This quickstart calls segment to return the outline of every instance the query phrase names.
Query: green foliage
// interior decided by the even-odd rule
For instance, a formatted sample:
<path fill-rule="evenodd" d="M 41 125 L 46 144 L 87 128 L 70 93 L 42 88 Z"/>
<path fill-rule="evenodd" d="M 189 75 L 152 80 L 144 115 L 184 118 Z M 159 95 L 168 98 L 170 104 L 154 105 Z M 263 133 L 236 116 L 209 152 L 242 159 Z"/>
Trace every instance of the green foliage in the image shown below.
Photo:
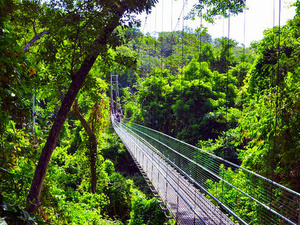
<path fill-rule="evenodd" d="M 125 116 L 132 121 L 140 123 L 194 144 L 208 151 L 255 171 L 299 191 L 300 152 L 299 143 L 300 94 L 299 1 L 295 3 L 299 14 L 279 31 L 278 27 L 265 31 L 263 40 L 252 45 L 252 49 L 244 48 L 234 41 L 224 38 L 213 40 L 203 27 L 195 31 L 187 29 L 181 32 L 162 32 L 156 37 L 142 34 L 135 26 L 136 22 L 130 13 L 148 10 L 157 1 L 87 1 L 83 2 L 51 1 L 40 3 L 36 1 L 15 2 L 0 0 L 0 183 L 0 216 L 13 224 L 25 224 L 29 222 L 63 224 L 165 224 L 166 220 L 155 199 L 149 199 L 136 189 L 136 185 L 145 190 L 144 185 L 122 143 L 109 127 L 108 73 L 118 71 Z M 102 33 L 113 12 L 122 12 L 125 2 L 127 12 L 123 20 L 129 22 L 114 31 L 108 39 L 108 45 L 100 46 L 101 53 L 77 97 L 81 112 L 93 129 L 98 141 L 97 170 L 97 192 L 91 195 L 90 177 L 89 139 L 82 126 L 71 113 L 63 128 L 58 145 L 53 154 L 44 183 L 41 200 L 41 208 L 34 219 L 25 212 L 25 202 L 38 157 L 69 85 L 86 56 L 95 53 L 97 49 L 91 44 Z M 232 205 L 241 205 L 236 213 L 247 216 L 255 224 L 263 224 L 258 206 L 225 184 L 206 180 L 210 192 Z M 221 1 L 201 0 L 194 8 L 193 15 L 202 14 L 203 4 L 208 10 L 204 17 L 212 20 L 217 14 L 225 16 L 241 12 L 246 1 Z M 221 167 L 220 174 L 247 193 L 264 193 L 264 187 L 258 183 L 256 189 L 250 189 L 242 171 Z M 31 44 L 26 55 L 23 48 L 33 38 L 46 31 L 41 37 Z M 134 174 L 133 182 L 127 178 Z M 225 190 L 221 196 L 221 187 Z"/>
<path fill-rule="evenodd" d="M 36 223 L 42 224 L 46 224 L 41 221 L 36 220 L 36 218 L 31 217 L 26 211 L 17 206 L 9 205 L 2 201 L 3 200 L 1 194 L 0 195 L 0 224 L 3 225 L 8 225 L 6 224 L 15 225 L 19 225 L 38 224 Z"/>
<path fill-rule="evenodd" d="M 229 70 L 228 72 L 231 76 L 236 78 L 237 80 L 236 86 L 240 87 L 244 85 L 244 81 L 248 72 L 249 72 L 252 66 L 252 64 L 245 62 L 241 62 L 241 63 L 230 69 Z"/>
<path fill-rule="evenodd" d="M 244 146 L 239 142 L 242 136 L 236 128 L 238 121 L 241 117 L 241 111 L 235 108 L 230 108 L 227 113 L 224 112 L 226 108 L 222 108 L 214 113 L 209 113 L 210 116 L 214 117 L 217 122 L 221 124 L 226 124 L 230 129 L 221 133 L 217 139 L 210 139 L 206 141 L 201 139 L 197 144 L 198 147 L 205 151 L 210 152 L 227 160 L 234 163 L 239 165 L 242 162 L 238 158 L 238 150 Z M 226 119 L 224 116 L 226 113 Z"/>
<path fill-rule="evenodd" d="M 131 182 L 118 173 L 113 173 L 110 177 L 108 185 L 104 191 L 104 192 L 109 198 L 110 202 L 106 209 L 110 217 L 120 218 L 123 222 L 129 219 L 131 206 L 132 197 L 131 192 L 130 190 L 132 186 L 132 182 Z"/>
<path fill-rule="evenodd" d="M 231 39 L 227 40 L 229 39 L 224 37 L 223 38 L 219 38 L 215 39 L 215 45 L 218 50 L 218 53 L 216 59 L 213 61 L 211 63 L 212 70 L 215 70 L 219 72 L 220 73 L 226 73 L 228 69 L 229 68 L 236 65 L 237 61 L 236 57 L 234 55 L 234 47 L 238 46 L 237 45 L 237 42 Z"/>
<path fill-rule="evenodd" d="M 299 15 L 300 15 L 300 1 L 298 0 L 292 5 L 296 7 L 296 14 Z"/>
<path fill-rule="evenodd" d="M 278 87 L 283 88 L 288 72 L 295 73 L 299 65 L 299 61 L 295 60 L 300 56 L 299 47 L 299 16 L 295 16 L 294 20 L 289 21 L 287 25 L 280 28 L 280 38 L 279 35 L 279 28 L 277 27 L 267 30 L 264 34 L 264 38 L 261 42 L 257 47 L 257 57 L 254 64 L 254 67 L 251 74 L 251 78 L 249 82 L 249 94 L 261 94 L 265 90 L 271 87 L 280 86 Z"/>
<path fill-rule="evenodd" d="M 235 210 L 235 213 L 246 221 L 256 225 L 266 223 L 263 219 L 263 215 L 257 203 L 246 196 L 242 194 L 231 186 L 222 181 L 218 182 L 214 182 L 211 180 L 207 180 L 206 185 L 208 185 L 208 189 L 211 194 L 219 199 L 231 208 L 231 210 Z M 242 191 L 249 194 L 251 196 L 257 196 L 258 199 L 262 197 L 265 193 L 261 186 L 257 182 L 256 187 L 251 186 L 248 179 L 246 179 L 244 171 L 238 170 L 234 171 L 230 168 L 226 169 L 223 164 L 220 167 L 220 176 L 225 180 L 231 184 L 237 187 Z M 234 221 L 235 219 L 234 217 L 230 218 Z"/>
<path fill-rule="evenodd" d="M 125 99 L 128 115 L 139 115 L 138 120 L 147 126 L 177 137 L 182 140 L 195 143 L 204 150 L 215 154 L 274 180 L 297 191 L 300 191 L 299 174 L 300 169 L 299 150 L 299 89 L 299 48 L 299 14 L 281 28 L 276 27 L 265 31 L 263 40 L 252 45 L 251 49 L 239 46 L 234 40 L 223 39 L 203 41 L 200 46 L 190 37 L 188 32 L 173 32 L 160 34 L 158 38 L 144 37 L 139 37 L 142 55 L 139 59 L 139 74 L 141 78 Z M 225 202 L 232 206 L 238 205 L 237 214 L 243 216 L 254 224 L 264 224 L 263 211 L 257 204 L 247 197 L 243 197 L 228 184 L 207 180 L 210 192 Z M 246 180 L 242 171 L 221 167 L 220 172 L 227 180 L 247 193 L 253 194 L 262 199 L 266 191 L 265 185 L 253 180 Z M 226 5 L 225 2 L 201 1 L 208 4 L 208 13 L 214 15 L 226 8 L 222 13 L 228 15 L 228 9 L 233 1 Z M 238 12 L 242 10 L 245 2 L 240 0 L 237 5 L 231 10 Z M 135 216 L 136 222 L 141 224 L 145 223 L 141 217 Z M 148 46 L 144 46 L 143 40 L 148 40 Z M 199 14 L 202 8 L 198 5 Z M 200 40 L 205 37 L 197 36 Z M 205 164 L 210 165 L 209 159 Z M 182 57 L 180 51 L 185 52 Z M 256 184 L 251 187 L 251 182 Z M 157 49 L 161 49 L 159 55 Z"/>
<path fill-rule="evenodd" d="M 214 17 L 218 16 L 222 16 L 227 17 L 232 14 L 237 14 L 243 11 L 244 7 L 245 9 L 246 1 L 244 0 L 231 0 L 227 1 L 211 0 L 200 0 L 198 4 L 195 5 L 191 13 L 191 16 L 194 17 L 195 15 L 202 16 L 206 20 L 210 22 L 214 22 Z M 207 9 L 205 13 L 202 13 L 203 9 Z"/>
<path fill-rule="evenodd" d="M 115 60 L 118 64 L 126 66 L 126 68 L 133 68 L 133 70 L 136 66 L 137 60 L 137 56 L 138 56 L 137 52 L 133 51 L 129 48 L 125 46 L 121 46 L 117 48 L 117 53 L 115 57 Z M 118 68 L 114 68 L 117 69 L 118 71 Z"/>
<path fill-rule="evenodd" d="M 84 132 L 79 129 L 70 132 L 69 126 L 65 126 L 63 134 L 64 139 L 54 153 L 45 182 L 41 200 L 42 206 L 37 216 L 44 219 L 38 219 L 32 218 L 24 212 L 24 207 L 25 197 L 28 191 L 34 166 L 32 159 L 36 157 L 32 152 L 32 147 L 28 140 L 31 136 L 26 134 L 26 130 L 19 130 L 15 128 L 15 124 L 11 121 L 7 129 L 2 143 L 7 145 L 2 145 L 3 149 L 12 148 L 6 156 L 6 161 L 1 161 L 0 173 L 2 181 L 0 184 L 0 191 L 1 195 L 4 199 L 7 210 L 3 213 L 0 209 L 0 214 L 7 221 L 16 221 L 17 225 L 31 221 L 36 221 L 40 224 L 43 224 L 43 220 L 55 224 L 123 224 L 119 219 L 125 223 L 130 217 L 131 208 L 137 194 L 141 200 L 147 198 L 134 188 L 132 181 L 126 179 L 120 174 L 115 172 L 114 164 L 109 160 L 104 160 L 102 156 L 98 155 L 97 167 L 98 185 L 97 193 L 90 193 L 89 156 L 85 147 L 84 142 L 76 141 L 78 136 L 73 133 Z M 117 164 L 119 160 L 123 160 L 122 156 L 123 148 L 120 144 L 116 139 L 116 135 L 103 136 L 101 147 L 110 144 L 119 143 L 114 147 L 117 152 L 112 158 Z M 152 212 L 151 221 L 166 219 L 160 213 L 159 207 L 153 203 L 148 210 Z M 75 152 L 73 145 L 78 145 Z M 111 149 L 105 154 L 111 154 Z"/>
<path fill-rule="evenodd" d="M 225 128 L 226 121 L 218 118 L 225 118 L 225 110 L 220 110 L 218 114 L 214 113 L 218 108 L 226 105 L 233 106 L 237 93 L 237 88 L 236 86 L 237 80 L 232 73 L 224 74 L 219 74 L 217 71 L 213 72 L 209 69 L 208 63 L 204 62 L 199 63 L 196 59 L 192 59 L 188 65 L 183 69 L 183 75 L 177 79 L 166 69 L 162 70 L 154 69 L 149 77 L 140 80 L 140 82 L 137 86 L 138 90 L 137 97 L 134 98 L 135 94 L 126 93 L 125 99 L 126 103 L 125 108 L 125 114 L 135 115 L 132 120 L 136 119 L 142 116 L 144 124 L 147 126 L 178 137 L 191 143 L 195 143 L 200 139 L 216 138 Z"/>
<path fill-rule="evenodd" d="M 206 43 L 202 45 L 201 51 L 199 55 L 199 62 L 207 62 L 209 64 L 215 64 L 213 63 L 217 60 L 215 59 L 216 57 L 216 50 L 214 49 L 212 44 L 210 43 Z"/>
<path fill-rule="evenodd" d="M 127 118 L 133 121 L 139 122 L 140 123 L 143 121 L 141 109 L 138 101 L 137 94 L 138 93 L 133 93 L 128 89 L 130 88 L 124 88 L 123 91 L 123 99 L 122 99 L 124 103 L 124 114 L 125 118 Z"/>
<path fill-rule="evenodd" d="M 240 158 L 243 159 L 243 165 L 269 177 L 273 177 L 276 180 L 299 190 L 299 182 L 295 182 L 295 177 L 299 170 L 298 146 L 299 134 L 298 128 L 299 126 L 298 116 L 299 102 L 299 65 L 295 58 L 299 56 L 298 46 L 299 38 L 298 32 L 299 28 L 299 18 L 296 16 L 294 20 L 290 21 L 287 25 L 281 28 L 281 41 L 279 46 L 278 29 L 277 27 L 265 32 L 265 37 L 257 47 L 258 54 L 249 78 L 249 82 L 245 84 L 249 92 L 243 112 L 244 116 L 240 119 L 239 128 L 243 135 L 241 142 L 245 145 L 244 149 L 240 152 Z"/>
<path fill-rule="evenodd" d="M 33 164 L 32 160 L 36 158 L 35 154 L 38 152 L 35 146 L 30 143 L 34 140 L 34 137 L 26 131 L 26 129 L 16 129 L 16 123 L 10 120 L 6 127 L 5 133 L 0 137 L 1 142 L 0 149 L 1 154 L 0 173 L 1 177 L 0 190 L 7 204 L 14 204 L 16 205 L 21 204 L 25 201 L 25 197 L 29 187 L 29 183 L 31 179 Z"/>
<path fill-rule="evenodd" d="M 137 196 L 135 200 L 132 205 L 131 217 L 128 223 L 128 225 L 148 225 L 165 224 L 166 221 L 167 223 L 167 219 L 164 214 L 159 207 L 157 200 L 154 198 L 147 200 L 146 201 L 145 196 Z"/>
<path fill-rule="evenodd" d="M 22 49 L 17 41 L 15 34 L 16 29 L 9 20 L 16 7 L 12 1 L 3 1 L 1 0 L 0 5 L 0 76 L 0 108 L 1 106 L 0 115 L 0 134 L 2 134 L 9 119 L 12 119 L 19 124 L 24 124 L 28 122 L 30 116 L 28 112 L 30 107 L 30 99 L 22 97 L 26 95 L 32 95 L 32 90 L 34 86 L 34 81 L 33 77 L 36 73 L 35 69 L 31 68 L 31 65 L 25 57 Z"/>
<path fill-rule="evenodd" d="M 114 164 L 109 160 L 105 160 L 104 165 L 105 163 L 105 165 L 104 169 L 108 176 L 111 176 L 114 171 L 115 171 Z"/>

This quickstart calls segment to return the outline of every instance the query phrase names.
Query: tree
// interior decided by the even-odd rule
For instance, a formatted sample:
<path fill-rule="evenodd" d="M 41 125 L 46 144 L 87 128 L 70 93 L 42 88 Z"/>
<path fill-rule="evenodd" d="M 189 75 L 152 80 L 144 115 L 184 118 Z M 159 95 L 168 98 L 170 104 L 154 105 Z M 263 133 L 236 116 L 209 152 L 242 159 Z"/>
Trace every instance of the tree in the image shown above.
<path fill-rule="evenodd" d="M 299 30 L 300 18 L 297 14 L 294 19 L 290 21 L 284 26 L 280 28 L 280 33 L 278 27 L 265 31 L 264 38 L 258 45 L 257 50 L 257 56 L 250 74 L 245 85 L 249 94 L 244 105 L 244 116 L 239 125 L 244 134 L 244 139 L 248 143 L 240 154 L 243 159 L 243 166 L 253 168 L 266 176 L 273 177 L 276 181 L 290 184 L 295 190 L 299 191 L 300 185 L 298 181 L 300 168 L 299 149 L 299 71 L 300 66 L 298 58 L 300 57 L 299 44 Z"/>
<path fill-rule="evenodd" d="M 216 0 L 199 0 L 199 4 L 195 4 L 190 14 L 194 17 L 195 15 L 202 16 L 206 20 L 210 22 L 213 22 L 215 17 L 218 16 L 222 16 L 227 17 L 231 15 L 229 14 L 237 14 L 243 11 L 244 8 L 246 4 L 246 0 L 228 0 L 224 1 Z M 206 11 L 204 14 L 203 11 L 204 7 L 206 7 Z"/>
<path fill-rule="evenodd" d="M 211 64 L 212 69 L 217 71 L 220 73 L 226 73 L 231 66 L 235 66 L 236 63 L 235 60 L 233 49 L 237 44 L 234 40 L 225 38 L 218 38 L 215 40 L 215 44 L 218 49 L 218 53 L 215 61 Z"/>
<path fill-rule="evenodd" d="M 96 177 L 96 166 L 97 148 L 97 144 L 98 144 L 96 136 L 93 129 L 91 127 L 80 112 L 79 110 L 78 103 L 78 99 L 76 99 L 74 103 L 73 112 L 77 119 L 80 120 L 81 123 L 87 133 L 89 137 L 90 147 L 90 155 L 91 175 L 91 188 L 93 193 L 97 192 L 96 191 L 97 178 Z M 96 108 L 99 105 L 95 105 Z"/>
<path fill-rule="evenodd" d="M 100 54 L 103 58 L 107 53 L 108 45 L 114 45 L 119 44 L 112 41 L 113 32 L 117 26 L 125 22 L 126 17 L 131 24 L 134 20 L 131 16 L 132 13 L 139 13 L 145 10 L 148 12 L 156 2 L 155 0 L 151 1 L 128 1 L 106 1 L 101 3 L 92 1 L 86 2 L 70 3 L 69 1 L 51 2 L 51 6 L 62 9 L 54 10 L 50 22 L 54 21 L 65 22 L 61 19 L 65 19 L 69 27 L 70 31 L 66 34 L 59 36 L 64 39 L 64 35 L 70 34 L 70 40 L 76 33 L 82 29 L 81 35 L 82 39 L 86 33 L 85 27 L 89 27 L 93 36 L 89 35 L 92 40 L 91 44 L 84 42 L 86 48 L 78 54 L 80 56 L 75 66 L 71 67 L 70 76 L 72 80 L 67 92 L 64 96 L 61 106 L 55 118 L 55 120 L 43 149 L 37 166 L 28 197 L 28 202 L 30 206 L 27 211 L 32 212 L 38 209 L 41 191 L 49 162 L 58 140 L 62 128 L 77 94 L 96 60 Z M 51 33 L 56 33 L 63 32 L 64 27 L 56 27 L 56 30 L 51 30 Z M 80 41 L 76 47 L 72 46 L 76 52 L 81 50 Z M 59 46 L 52 46 L 53 50 L 57 51 Z M 79 24 L 84 24 L 83 26 L 78 28 Z M 71 24 L 75 21 L 78 23 Z M 53 42 L 51 44 L 58 44 Z M 96 18 L 99 20 L 94 20 Z"/>

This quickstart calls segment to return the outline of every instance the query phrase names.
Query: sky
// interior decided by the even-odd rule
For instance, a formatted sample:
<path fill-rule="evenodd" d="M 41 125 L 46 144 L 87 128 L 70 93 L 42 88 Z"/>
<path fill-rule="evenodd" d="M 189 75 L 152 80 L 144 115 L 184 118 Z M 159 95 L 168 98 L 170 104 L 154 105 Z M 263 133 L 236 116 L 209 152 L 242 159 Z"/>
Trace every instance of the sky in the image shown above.
<path fill-rule="evenodd" d="M 279 0 L 247 0 L 247 8 L 246 12 L 230 18 L 230 28 L 229 37 L 237 41 L 241 44 L 249 46 L 252 41 L 258 41 L 263 38 L 263 31 L 268 28 L 271 28 L 275 25 L 279 24 Z M 201 23 L 200 17 L 193 21 L 189 20 L 183 20 L 183 15 L 187 15 L 190 10 L 197 0 L 160 0 L 150 15 L 146 16 L 144 13 L 139 17 L 142 22 L 141 31 L 145 33 L 151 33 L 163 31 L 169 31 L 182 30 L 183 26 L 187 26 L 196 29 Z M 208 28 L 208 33 L 214 38 L 228 36 L 228 19 L 218 19 L 214 25 L 208 24 L 203 19 L 202 24 Z M 295 14 L 295 9 L 289 5 L 296 0 L 281 0 L 281 9 L 280 24 L 282 25 L 286 24 L 286 21 L 293 18 Z"/>

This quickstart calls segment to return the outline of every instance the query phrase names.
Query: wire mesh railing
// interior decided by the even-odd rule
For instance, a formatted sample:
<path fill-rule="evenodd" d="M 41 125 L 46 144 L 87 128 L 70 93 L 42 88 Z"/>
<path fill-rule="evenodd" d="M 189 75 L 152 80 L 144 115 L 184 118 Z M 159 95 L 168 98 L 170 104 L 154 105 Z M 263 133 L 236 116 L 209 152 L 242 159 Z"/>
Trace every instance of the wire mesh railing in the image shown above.
<path fill-rule="evenodd" d="M 180 175 L 180 179 L 186 178 L 209 199 L 223 211 L 227 212 L 231 215 L 231 219 L 242 224 L 291 224 L 295 225 L 300 224 L 299 212 L 300 202 L 300 194 L 270 180 L 226 160 L 169 136 L 149 128 L 136 124 L 123 122 L 120 126 L 124 131 L 145 142 L 150 146 L 152 151 L 157 151 L 167 164 L 171 165 Z"/>

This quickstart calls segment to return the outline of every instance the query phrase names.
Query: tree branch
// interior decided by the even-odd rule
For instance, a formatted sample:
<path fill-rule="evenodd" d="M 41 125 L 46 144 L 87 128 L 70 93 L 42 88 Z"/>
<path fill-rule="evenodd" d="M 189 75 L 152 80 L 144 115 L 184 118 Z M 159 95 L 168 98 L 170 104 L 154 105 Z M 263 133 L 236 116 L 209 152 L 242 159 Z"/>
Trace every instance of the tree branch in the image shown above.
<path fill-rule="evenodd" d="M 83 126 L 85 130 L 91 138 L 96 139 L 95 135 L 90 126 L 83 116 L 80 112 L 78 106 L 78 99 L 75 99 L 73 106 L 73 112 L 75 116 L 79 121 L 80 119 L 80 121 Z"/>
<path fill-rule="evenodd" d="M 36 37 L 37 35 L 35 24 L 35 19 L 33 23 L 33 28 L 35 35 Z"/>
<path fill-rule="evenodd" d="M 25 53 L 29 51 L 29 48 L 31 45 L 42 37 L 42 35 L 46 34 L 50 32 L 51 31 L 48 30 L 44 31 L 37 35 L 27 43 L 23 50 Z"/>
<path fill-rule="evenodd" d="M 96 191 L 97 178 L 96 174 L 96 170 L 97 152 L 97 139 L 92 129 L 88 123 L 80 112 L 78 106 L 78 99 L 75 99 L 73 106 L 73 111 L 76 118 L 80 121 L 83 126 L 89 137 L 90 151 L 90 157 L 91 177 L 91 187 L 92 193 L 95 193 Z"/>

